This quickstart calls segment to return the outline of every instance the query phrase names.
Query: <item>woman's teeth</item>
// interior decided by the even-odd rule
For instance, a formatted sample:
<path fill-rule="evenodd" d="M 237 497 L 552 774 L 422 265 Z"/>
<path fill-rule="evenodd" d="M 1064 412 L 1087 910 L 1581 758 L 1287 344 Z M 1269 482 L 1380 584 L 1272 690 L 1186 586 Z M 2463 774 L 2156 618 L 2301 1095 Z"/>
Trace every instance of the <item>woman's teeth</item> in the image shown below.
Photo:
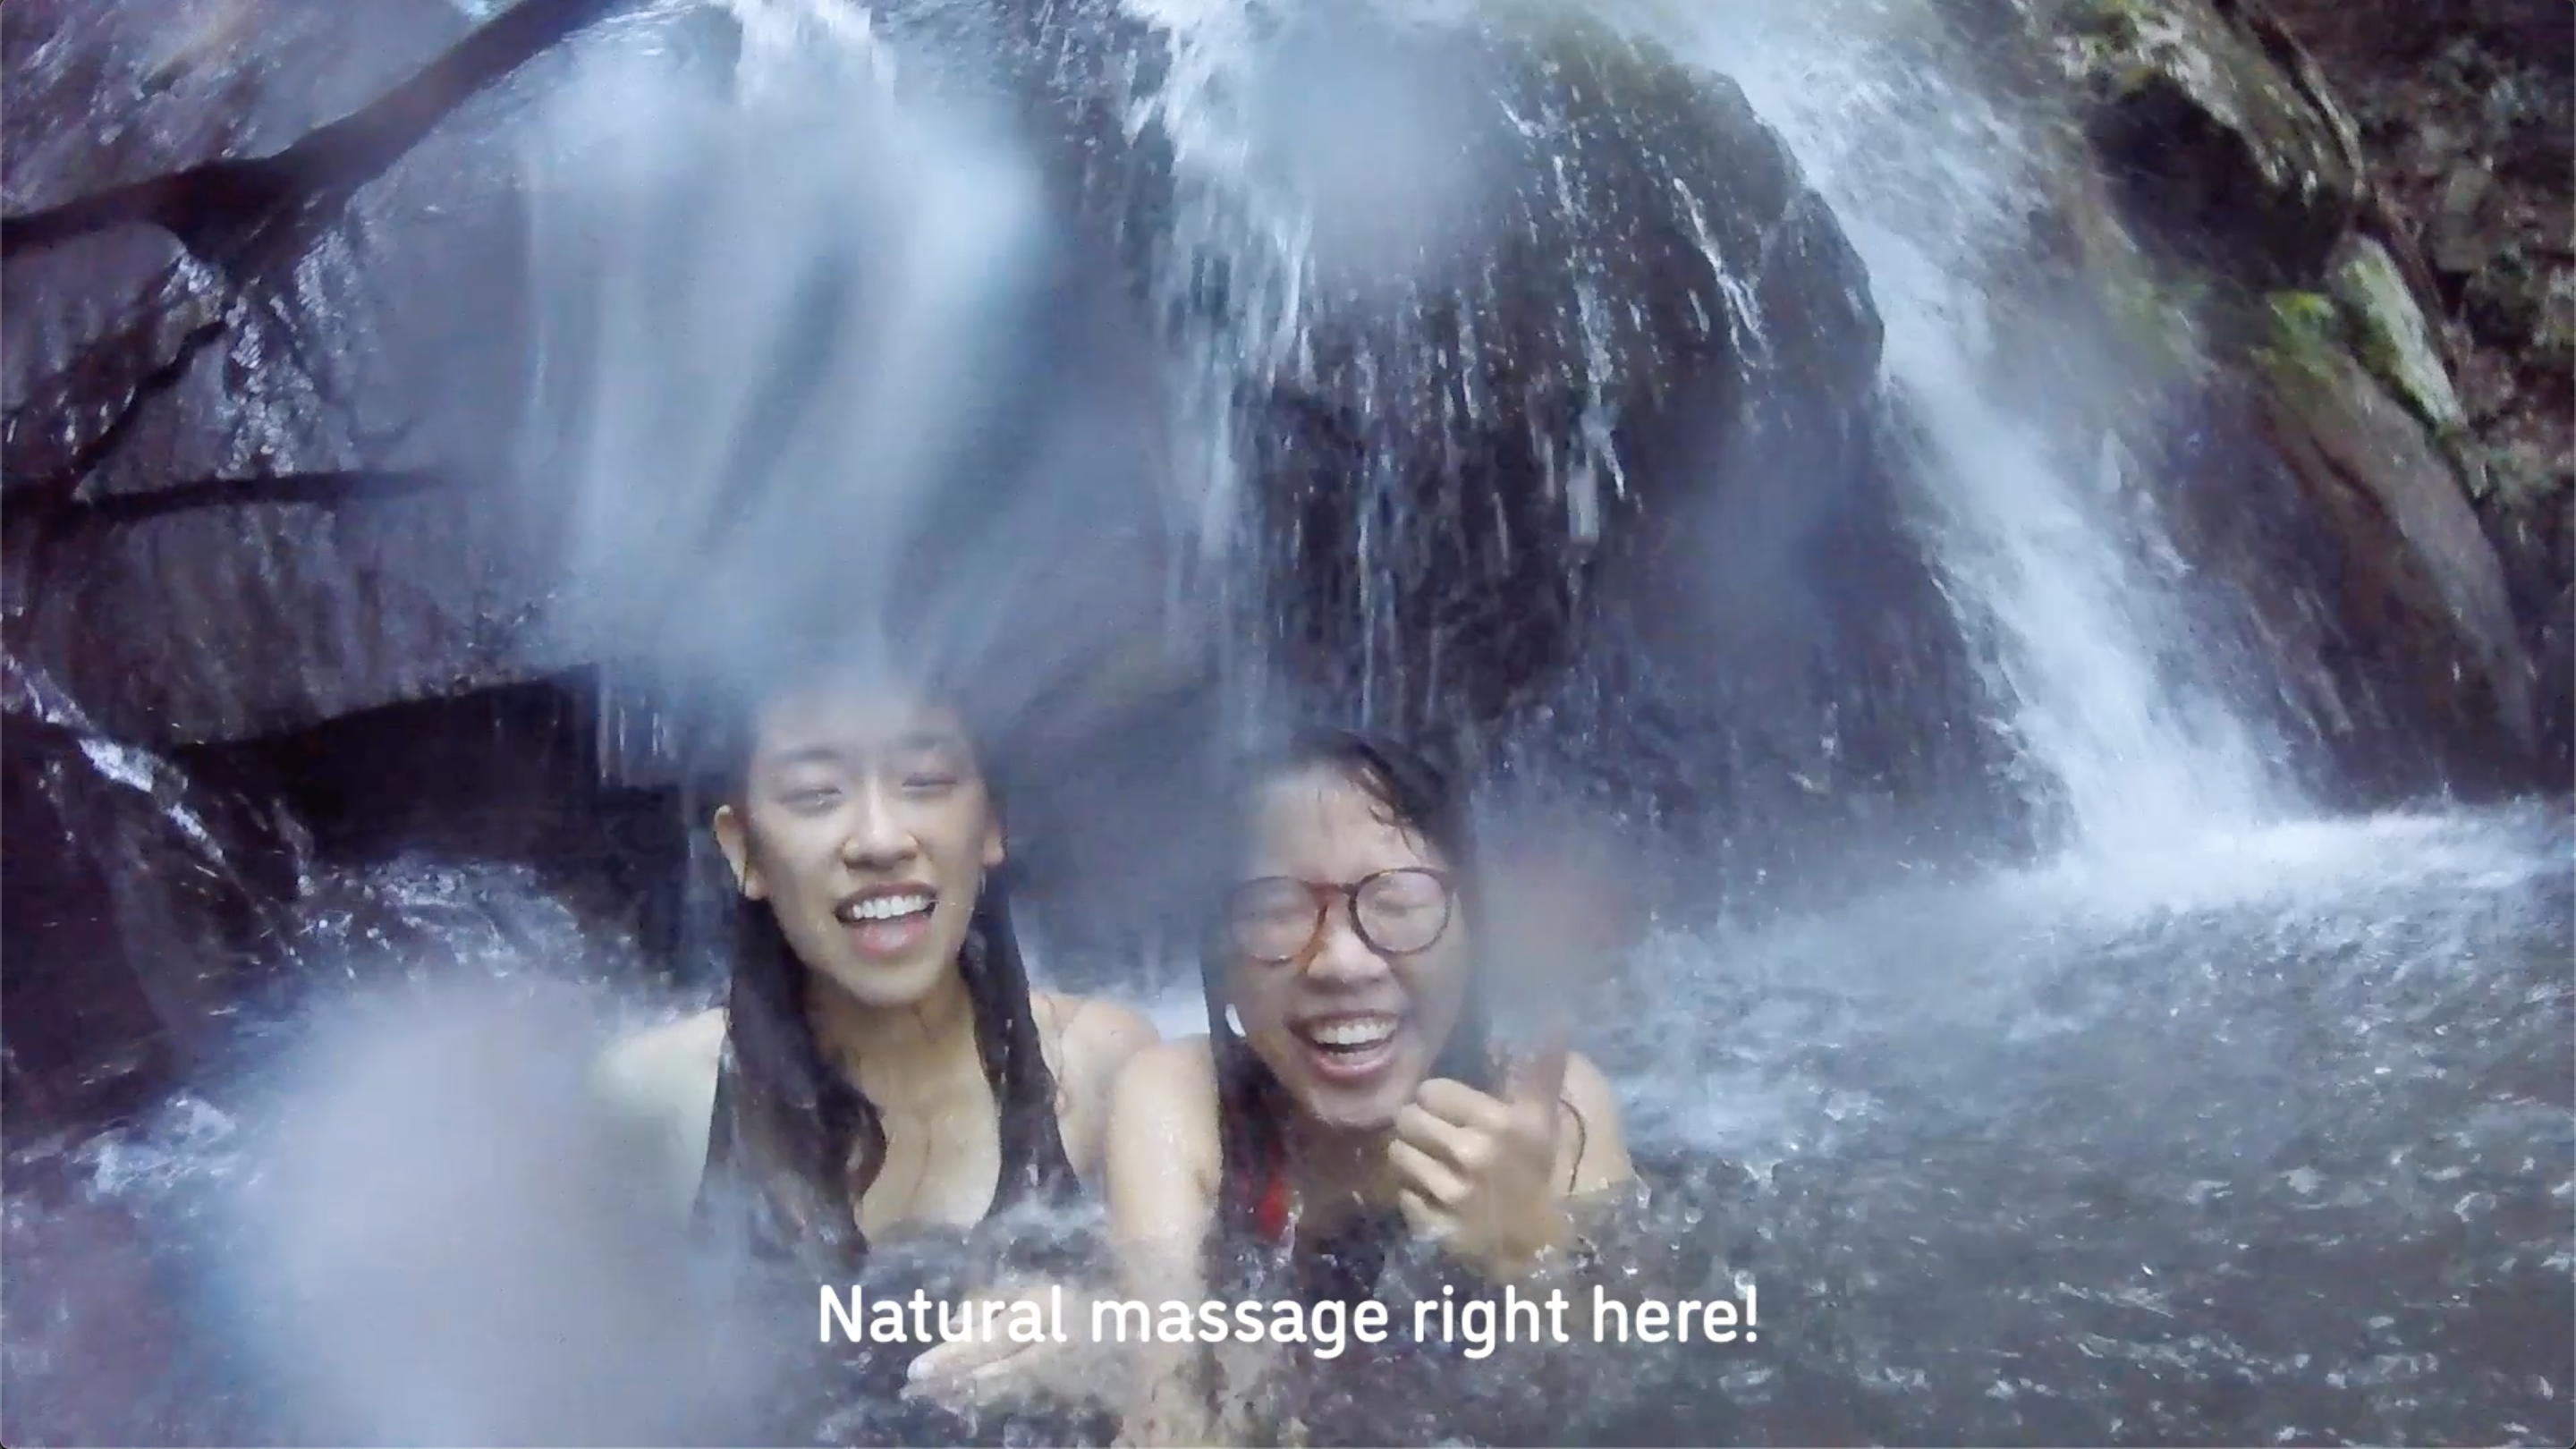
<path fill-rule="evenodd" d="M 877 897 L 846 903 L 836 913 L 845 924 L 887 921 L 929 911 L 933 904 L 933 896 L 917 894 Z"/>
<path fill-rule="evenodd" d="M 1399 1025 L 1399 1018 L 1390 1015 L 1339 1019 L 1310 1023 L 1301 1032 L 1311 1044 L 1327 1050 L 1356 1051 L 1376 1047 L 1391 1039 Z"/>

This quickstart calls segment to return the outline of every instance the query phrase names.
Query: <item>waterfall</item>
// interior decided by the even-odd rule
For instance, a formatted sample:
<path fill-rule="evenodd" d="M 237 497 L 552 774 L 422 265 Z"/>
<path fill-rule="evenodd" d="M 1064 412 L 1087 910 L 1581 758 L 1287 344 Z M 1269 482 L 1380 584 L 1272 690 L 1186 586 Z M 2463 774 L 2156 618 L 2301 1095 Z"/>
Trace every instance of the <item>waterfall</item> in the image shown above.
<path fill-rule="evenodd" d="M 2207 667 L 2211 642 L 2191 637 L 2177 596 L 2149 564 L 2162 547 L 2152 514 L 2122 496 L 2141 487 L 2118 440 L 2074 420 L 2134 413 L 2108 360 L 2055 399 L 2017 395 L 1998 382 L 1988 303 L 2014 279 L 2000 269 L 2004 242 L 2038 202 L 2031 174 L 2049 163 L 2017 121 L 1960 78 L 1941 44 L 1942 18 L 1922 0 L 1759 1 L 1715 7 L 1663 4 L 1633 17 L 1686 58 L 1731 77 L 1783 138 L 1861 252 L 1885 327 L 1884 382 L 1910 436 L 1925 544 L 1997 698 L 2006 702 L 2033 804 L 2057 816 L 2059 843 L 2105 849 L 2175 843 L 2209 829 L 2248 826 L 2293 808 L 2276 752 L 2227 702 Z"/>
<path fill-rule="evenodd" d="M 1657 1299 L 1727 1296 L 1758 1272 L 1767 1331 L 1758 1343 L 1592 1343 L 1447 1361 L 1393 1393 L 1359 1361 L 1297 1363 L 1312 1442 L 2569 1442 L 2576 1292 L 2572 829 L 2562 802 L 2360 820 L 2307 820 L 2268 739 L 2238 711 L 2116 428 L 2139 412 L 2110 365 L 2021 392 L 1992 320 L 2046 141 L 1943 63 L 1931 0 L 1562 0 L 1649 29 L 1750 95 L 1862 253 L 1877 308 L 1837 385 L 1876 371 L 1910 513 L 2061 851 L 1962 880 L 1858 813 L 1906 870 L 1804 909 L 1776 877 L 1681 862 L 1705 918 L 1663 917 L 1582 1000 L 1582 1048 L 1612 1081 L 1646 1194 L 1594 1241 Z M 1279 426 L 1243 398 L 1311 374 L 1338 306 L 1395 318 L 1348 396 L 1431 440 L 1525 426 L 1538 466 L 1419 503 L 1391 467 L 1318 470 L 1351 528 L 1313 551 L 1355 580 L 1352 706 L 1390 724 L 1451 681 L 1406 588 L 1425 567 L 1492 568 L 1430 549 L 1507 503 L 1542 502 L 1486 533 L 1527 559 L 1581 552 L 1621 503 L 1759 490 L 1611 455 L 1595 385 L 1638 370 L 1634 313 L 1676 289 L 1602 286 L 1596 243 L 1522 258 L 1517 302 L 1544 319 L 1555 414 L 1470 379 L 1427 411 L 1369 366 L 1434 372 L 1410 282 L 1358 276 L 1449 199 L 1422 108 L 1460 99 L 1377 55 L 1312 66 L 1266 97 L 1267 0 L 1059 0 L 1043 6 L 720 0 L 713 45 L 691 0 L 659 0 L 590 36 L 529 130 L 545 388 L 597 615 L 635 654 L 722 655 L 756 611 L 812 597 L 863 614 L 894 550 L 884 519 L 951 496 L 937 454 L 1033 396 L 1008 365 L 1066 350 L 985 294 L 1035 286 L 1055 230 L 1008 147 L 927 128 L 889 158 L 842 103 L 874 83 L 959 58 L 889 33 L 921 13 L 1102 11 L 1155 27 L 1153 65 L 1112 66 L 1103 108 L 1159 167 L 1144 229 L 1180 489 L 1143 502 L 1095 455 L 942 535 L 938 574 L 973 587 L 929 632 L 996 674 L 1109 669 L 1084 645 L 1174 595 L 1104 515 L 1163 505 L 1201 547 L 1171 575 L 1214 590 L 1229 622 L 1287 633 L 1257 430 Z M 226 1049 L 154 1112 L 67 1123 L 11 1152 L 2 1436 L 13 1442 L 938 1440 L 922 1407 L 806 1369 L 812 1290 L 714 1250 L 698 1261 L 650 1222 L 580 1070 L 599 1039 L 703 1002 L 702 980 L 659 988 L 644 936 L 597 912 L 663 888 L 624 859 L 463 861 L 347 828 L 382 802 L 477 811 L 501 792 L 411 750 L 476 728 L 470 709 L 378 734 L 287 736 L 282 752 L 398 785 L 341 803 L 337 768 L 294 787 L 332 826 L 227 819 L 216 781 L 284 769 L 165 760 L 95 737 L 63 692 L 12 657 L 7 692 L 62 733 L 39 744 L 35 870 L 12 882 L 12 1127 L 41 1072 L 120 1071 L 111 969 L 229 963 L 252 928 L 301 969 L 157 1007 Z M 1068 810 L 1111 848 L 1057 848 L 1138 916 L 1157 857 L 1198 850 L 1182 751 L 1143 731 Z M 1854 275 L 1836 251 L 1826 296 L 1784 302 L 1722 230 L 1747 195 L 1681 183 L 1706 338 L 1753 358 L 1815 339 Z M 1755 835 L 1846 803 L 1775 743 L 1813 725 L 1790 691 L 1761 675 L 1710 709 L 1727 769 L 1794 778 L 1796 808 L 1726 826 Z M 595 726 L 604 775 L 659 786 L 676 753 L 653 670 L 612 659 Z M 1187 934 L 1109 962 L 1173 1036 L 1204 1024 Z M 1511 118 L 1559 212 L 1583 192 L 1563 116 Z M 1736 536 L 1766 569 L 1725 601 L 1776 610 L 1816 551 L 1773 547 L 1788 525 Z M 768 366 L 820 384 L 811 448 L 780 461 Z M 1224 629 L 1238 709 L 1269 713 L 1268 634 Z M 998 628 L 1003 584 L 1085 569 L 1131 592 L 1053 594 Z M 96 869 L 114 890 L 127 962 L 88 960 L 83 893 Z M 1032 965 L 1055 982 L 1086 944 L 1052 918 L 1027 922 Z M 1648 162 L 1584 198 L 1594 222 L 1681 172 Z M 703 587 L 725 522 L 759 545 L 738 589 Z M 690 139 L 756 95 L 807 125 Z M 991 1246 L 1073 1257 L 1072 1225 L 1000 1225 Z M 944 1274 L 936 1233 L 879 1259 L 895 1285 Z M 1723 679 L 1732 663 L 1688 627 L 1659 668 Z M 205 881 L 276 910 L 244 925 L 178 896 Z M 996 1415 L 973 1426 L 987 1441 L 1074 1442 L 1063 1426 Z M 1116 375 L 1056 410 L 1082 421 L 1149 389 Z M 1878 724 L 1929 736 L 1947 726 L 1890 686 Z M 1795 513 L 1806 477 L 1792 460 L 1757 501 Z M 783 479 L 749 507 L 719 487 L 740 472 Z M 505 785 L 586 769 L 555 751 Z M 974 379 L 1011 406 L 971 412 Z M 83 929 L 14 934 L 48 913 Z"/>
<path fill-rule="evenodd" d="M 1913 524 L 2015 748 L 2023 798 L 2050 846 L 2154 847 L 2298 813 L 2276 743 L 2230 705 L 2222 680 L 2227 644 L 2195 632 L 2148 487 L 2117 429 L 2141 422 L 2132 379 L 2107 357 L 2087 357 L 2050 397 L 2005 382 L 1989 302 L 2012 283 L 2007 246 L 2036 204 L 2048 157 L 2029 125 L 1988 100 L 1942 53 L 1942 19 L 1920 0 L 1697 5 L 1646 0 L 1565 0 L 1660 41 L 1682 58 L 1730 78 L 1784 141 L 1861 255 L 1884 330 L 1882 381 L 1891 436 L 1911 478 Z M 1168 37 L 1169 69 L 1129 100 L 1130 132 L 1158 128 L 1172 144 L 1173 207 L 1155 259 L 1159 307 L 1184 321 L 1172 358 L 1183 445 L 1204 490 L 1198 536 L 1228 587 L 1258 591 L 1265 540 L 1248 537 L 1250 419 L 1241 400 L 1314 367 L 1312 323 L 1333 305 L 1316 229 L 1351 211 L 1359 159 L 1308 134 L 1313 103 L 1284 107 L 1302 121 L 1293 145 L 1278 135 L 1284 105 L 1268 91 L 1285 21 L 1225 0 L 1123 0 L 1123 9 Z M 1360 717 L 1390 723 L 1384 681 L 1423 671 L 1428 661 L 1400 657 L 1385 598 L 1411 560 L 1407 538 L 1458 519 L 1394 515 L 1375 468 L 1353 478 L 1351 558 L 1369 622 L 1349 661 Z M 1342 110 L 1367 117 L 1399 172 L 1436 175 L 1404 153 L 1437 102 L 1402 115 L 1341 56 L 1328 73 Z M 1630 481 L 1608 448 L 1578 448 L 1555 470 L 1571 540 L 1589 539 L 1606 495 Z M 1752 288 L 1712 246 L 1726 328 L 1757 361 L 1772 334 L 1805 319 L 1762 316 Z M 1569 260 L 1567 306 L 1589 341 L 1602 310 L 1586 257 Z M 1413 297 L 1400 274 L 1374 291 L 1400 338 Z M 1567 368 L 1579 393 L 1613 363 L 1590 344 Z M 1245 600 L 1238 622 L 1282 628 L 1275 603 Z M 1515 122 L 1552 135 L 1561 119 L 1537 114 Z M 1711 202 L 1682 190 L 1694 215 Z"/>

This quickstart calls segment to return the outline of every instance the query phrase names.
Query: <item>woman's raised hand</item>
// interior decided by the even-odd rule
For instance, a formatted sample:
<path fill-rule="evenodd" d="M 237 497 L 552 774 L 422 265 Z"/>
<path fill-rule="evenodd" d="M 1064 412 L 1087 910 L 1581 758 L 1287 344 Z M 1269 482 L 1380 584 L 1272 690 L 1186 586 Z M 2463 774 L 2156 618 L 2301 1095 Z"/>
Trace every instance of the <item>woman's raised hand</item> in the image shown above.
<path fill-rule="evenodd" d="M 1401 1183 L 1397 1201 L 1410 1226 L 1491 1277 L 1506 1280 L 1524 1275 L 1548 1249 L 1561 1245 L 1570 1236 L 1564 1176 L 1559 1170 L 1561 1119 L 1559 1108 L 1569 1051 L 1560 1040 L 1528 1064 L 1498 1098 L 1447 1078 L 1427 1080 L 1397 1118 L 1387 1153 Z"/>

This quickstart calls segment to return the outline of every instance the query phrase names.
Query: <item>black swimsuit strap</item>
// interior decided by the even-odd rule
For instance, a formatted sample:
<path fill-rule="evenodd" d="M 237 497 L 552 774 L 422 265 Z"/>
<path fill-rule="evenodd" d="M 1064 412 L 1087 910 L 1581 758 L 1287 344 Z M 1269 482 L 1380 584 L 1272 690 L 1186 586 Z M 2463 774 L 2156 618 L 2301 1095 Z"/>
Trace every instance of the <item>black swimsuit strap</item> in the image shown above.
<path fill-rule="evenodd" d="M 1001 1156 L 987 1217 L 1031 1198 L 1066 1197 L 1078 1190 L 1079 1181 L 1062 1136 L 1056 1085 L 1041 1048 L 1035 1062 L 1016 1061 L 1009 1041 L 982 1041 L 977 1043 L 994 1096 Z M 806 1235 L 811 1225 L 793 1220 L 817 1210 L 781 1164 L 761 1162 L 753 1124 L 744 1119 L 750 1085 L 743 1080 L 729 1023 L 727 1043 L 721 1055 L 697 1210 L 702 1226 L 709 1216 L 710 1188 L 748 1193 L 756 1237 L 777 1246 Z M 961 951 L 961 966 L 971 974 L 981 971 L 986 944 L 980 931 L 970 931 Z"/>

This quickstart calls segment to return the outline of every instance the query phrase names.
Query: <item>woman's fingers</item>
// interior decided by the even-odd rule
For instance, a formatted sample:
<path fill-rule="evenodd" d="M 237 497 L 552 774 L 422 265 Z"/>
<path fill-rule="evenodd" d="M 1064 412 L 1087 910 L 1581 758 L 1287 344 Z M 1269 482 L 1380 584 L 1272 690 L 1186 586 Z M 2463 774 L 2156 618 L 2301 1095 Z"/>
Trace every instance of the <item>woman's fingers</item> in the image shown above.
<path fill-rule="evenodd" d="M 1446 1236 L 1455 1228 L 1453 1219 L 1421 1194 L 1409 1188 L 1399 1190 L 1397 1198 L 1398 1206 L 1410 1229 L 1416 1236 L 1435 1239 Z"/>
<path fill-rule="evenodd" d="M 1400 1109 L 1393 1123 L 1394 1140 L 1430 1156 L 1470 1177 L 1480 1171 L 1488 1154 L 1487 1133 L 1453 1119 L 1445 1119 L 1417 1102 Z"/>
<path fill-rule="evenodd" d="M 1459 1082 L 1444 1078 L 1433 1078 L 1424 1082 L 1416 1091 L 1413 1106 L 1436 1120 L 1464 1129 L 1496 1130 L 1508 1124 L 1510 1114 L 1506 1102 Z"/>
<path fill-rule="evenodd" d="M 904 1397 L 929 1400 L 955 1411 L 996 1407 L 1010 1403 L 1079 1403 L 1087 1400 L 1107 1403 L 1115 1382 L 1102 1374 L 1098 1358 L 1075 1346 L 1050 1342 L 1008 1345 L 1008 1351 L 959 1371 L 916 1378 L 905 1386 Z"/>
<path fill-rule="evenodd" d="M 1012 1358 L 1035 1345 L 1004 1334 L 989 1334 L 970 1331 L 966 1336 L 942 1340 L 919 1355 L 910 1366 L 907 1377 L 914 1383 L 963 1376 Z M 991 1326 L 995 1320 L 987 1314 L 969 1317 L 969 1322 Z M 966 1305 L 971 1312 L 988 1299 L 974 1299 Z"/>
<path fill-rule="evenodd" d="M 928 1398 L 953 1404 L 988 1398 L 1033 1367 L 1042 1350 L 1055 1346 L 1047 1344 L 960 1341 L 942 1344 L 923 1354 L 913 1365 L 902 1393 L 905 1397 Z"/>
<path fill-rule="evenodd" d="M 1450 1166 L 1408 1142 L 1397 1139 L 1389 1144 L 1388 1159 L 1407 1187 L 1444 1209 L 1465 1201 L 1470 1189 L 1470 1183 Z"/>
<path fill-rule="evenodd" d="M 1050 1344 L 1019 1345 L 1012 1353 L 979 1365 L 966 1374 L 967 1380 L 978 1385 L 987 1385 L 1007 1377 L 1029 1372 L 1042 1366 L 1041 1360 L 1053 1357 L 1053 1351 L 1063 1346 Z"/>

